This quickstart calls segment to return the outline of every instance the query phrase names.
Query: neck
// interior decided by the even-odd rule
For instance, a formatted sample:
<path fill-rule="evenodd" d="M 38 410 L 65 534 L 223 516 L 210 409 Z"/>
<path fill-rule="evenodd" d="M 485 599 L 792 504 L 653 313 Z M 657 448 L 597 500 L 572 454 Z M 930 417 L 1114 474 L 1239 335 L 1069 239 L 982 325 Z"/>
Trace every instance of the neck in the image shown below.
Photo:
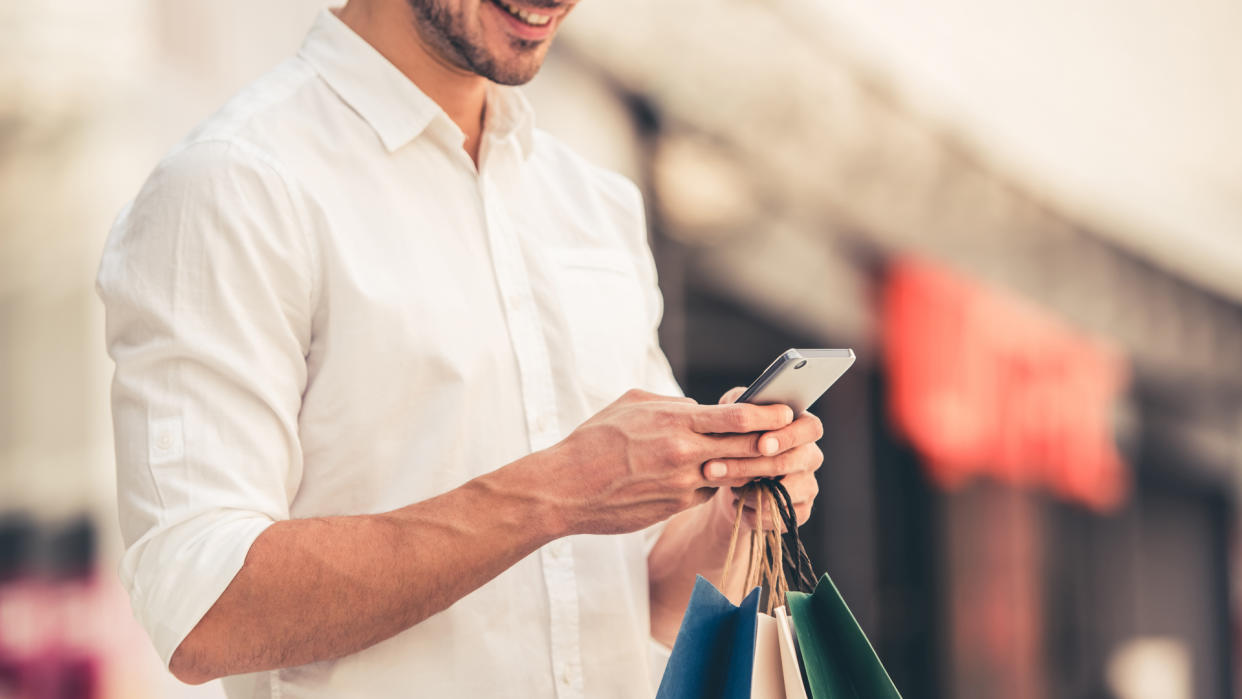
<path fill-rule="evenodd" d="M 464 148 L 477 166 L 483 123 L 484 109 L 488 82 L 485 78 L 450 63 L 423 40 L 417 29 L 417 19 L 405 0 L 386 2 L 364 2 L 352 0 L 336 12 L 339 18 L 395 66 L 425 94 L 437 103 L 465 134 Z"/>

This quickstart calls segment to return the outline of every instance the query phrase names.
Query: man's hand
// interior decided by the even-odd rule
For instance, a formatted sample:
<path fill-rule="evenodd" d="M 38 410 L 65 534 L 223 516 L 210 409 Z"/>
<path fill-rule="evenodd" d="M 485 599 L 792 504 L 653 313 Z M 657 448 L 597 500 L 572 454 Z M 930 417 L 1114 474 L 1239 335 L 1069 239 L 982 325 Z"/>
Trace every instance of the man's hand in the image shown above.
<path fill-rule="evenodd" d="M 704 469 L 709 475 L 718 462 L 725 470 L 725 479 L 713 479 L 730 488 L 720 488 L 711 500 L 712 521 L 708 526 L 717 533 L 723 529 L 731 533 L 741 489 L 755 478 L 775 474 L 783 475 L 781 481 L 790 495 L 800 526 L 809 518 L 818 489 L 816 473 L 823 461 L 823 455 L 816 443 L 823 435 L 822 421 L 809 412 L 805 412 L 786 427 L 762 436 L 759 441 L 760 450 L 765 456 L 749 459 L 723 459 L 708 463 Z M 753 493 L 743 508 L 743 526 L 749 529 L 755 528 L 757 511 Z M 731 404 L 745 391 L 745 387 L 735 387 L 721 397 L 720 404 Z M 765 505 L 764 526 L 769 528 L 773 525 L 768 509 Z"/>
<path fill-rule="evenodd" d="M 610 534 L 640 530 L 712 498 L 718 487 L 754 477 L 783 475 L 805 467 L 805 457 L 794 459 L 779 455 L 782 445 L 804 439 L 805 424 L 789 431 L 794 416 L 787 406 L 758 406 L 742 404 L 699 405 L 691 399 L 661 396 L 633 389 L 586 421 L 552 449 L 551 473 L 545 473 L 547 489 L 564 512 L 566 533 Z"/>
<path fill-rule="evenodd" d="M 805 414 L 777 429 L 745 436 L 754 441 L 757 455 L 749 457 L 719 457 L 704 464 L 704 480 L 719 487 L 708 505 L 683 512 L 670 520 L 648 558 L 652 637 L 671 647 L 688 603 L 696 574 L 701 574 L 736 601 L 742 597 L 742 576 L 731 575 L 730 586 L 721 579 L 737 506 L 737 489 L 758 477 L 780 476 L 794 503 L 799 525 L 807 520 L 818 488 L 815 475 L 824 457 L 815 443 L 822 435 L 822 423 L 810 413 Z M 738 386 L 720 398 L 720 407 L 744 407 L 734 402 L 744 389 Z M 743 524 L 748 530 L 755 526 L 755 502 L 750 502 L 744 507 Z M 742 544 L 735 552 L 734 565 L 743 565 L 749 548 Z"/>

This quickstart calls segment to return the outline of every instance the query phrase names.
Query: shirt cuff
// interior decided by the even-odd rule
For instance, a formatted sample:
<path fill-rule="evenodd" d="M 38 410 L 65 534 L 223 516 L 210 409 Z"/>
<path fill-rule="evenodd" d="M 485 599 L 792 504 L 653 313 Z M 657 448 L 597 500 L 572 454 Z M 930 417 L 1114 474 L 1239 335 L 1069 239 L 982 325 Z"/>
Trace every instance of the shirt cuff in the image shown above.
<path fill-rule="evenodd" d="M 649 655 L 653 686 L 658 688 L 671 655 L 671 649 L 653 637 L 649 638 Z"/>
<path fill-rule="evenodd" d="M 643 539 L 643 545 L 644 557 L 650 556 L 651 552 L 658 541 L 668 523 L 668 519 L 653 525 L 641 531 Z"/>
<path fill-rule="evenodd" d="M 158 531 L 127 551 L 121 562 L 121 579 L 128 586 L 135 615 L 150 637 L 166 668 L 174 652 L 225 590 L 241 568 L 253 542 L 274 521 L 252 512 L 234 512 L 200 516 Z"/>

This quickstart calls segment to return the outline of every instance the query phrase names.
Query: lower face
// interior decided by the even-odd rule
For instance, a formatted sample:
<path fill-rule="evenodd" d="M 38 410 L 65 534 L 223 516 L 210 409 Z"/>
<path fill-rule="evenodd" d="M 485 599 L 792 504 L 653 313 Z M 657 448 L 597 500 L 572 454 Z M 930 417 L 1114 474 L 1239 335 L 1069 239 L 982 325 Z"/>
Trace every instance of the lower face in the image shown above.
<path fill-rule="evenodd" d="M 423 39 L 449 63 L 498 83 L 512 85 L 522 84 L 532 79 L 540 68 L 552 39 L 564 18 L 577 0 L 407 0 L 414 12 L 419 32 Z"/>

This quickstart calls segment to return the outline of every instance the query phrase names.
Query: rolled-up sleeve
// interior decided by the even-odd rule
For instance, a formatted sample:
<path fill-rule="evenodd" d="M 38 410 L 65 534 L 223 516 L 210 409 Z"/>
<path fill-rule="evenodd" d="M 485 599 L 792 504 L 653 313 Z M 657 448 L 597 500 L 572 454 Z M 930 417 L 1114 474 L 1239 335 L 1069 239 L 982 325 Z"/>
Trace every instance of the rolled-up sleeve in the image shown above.
<path fill-rule="evenodd" d="M 109 234 L 96 285 L 106 308 L 106 346 L 116 366 L 111 393 L 117 464 L 119 517 L 125 548 L 119 571 L 135 612 L 165 663 L 241 568 L 252 542 L 275 521 L 288 518 L 289 504 L 300 483 L 302 463 L 297 420 L 306 383 L 316 268 L 307 228 L 307 209 L 275 162 L 243 143 L 208 141 L 191 145 L 165 159 Z"/>

